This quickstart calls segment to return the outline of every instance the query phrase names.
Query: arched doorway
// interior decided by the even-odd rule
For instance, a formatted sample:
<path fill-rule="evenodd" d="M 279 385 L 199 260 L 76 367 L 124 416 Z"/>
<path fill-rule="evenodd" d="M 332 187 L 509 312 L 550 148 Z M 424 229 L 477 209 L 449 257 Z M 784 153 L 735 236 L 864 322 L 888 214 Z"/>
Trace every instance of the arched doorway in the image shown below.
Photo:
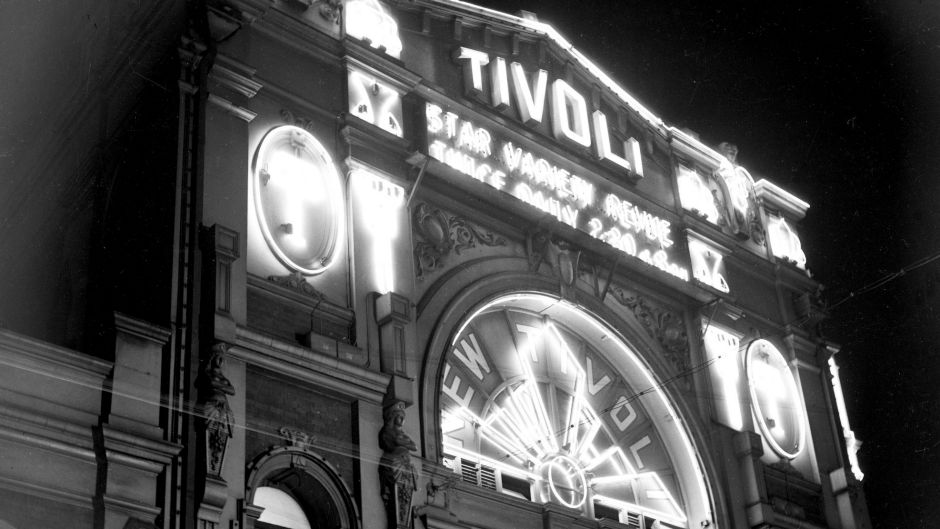
<path fill-rule="evenodd" d="M 246 498 L 251 505 L 264 508 L 254 526 L 263 529 L 306 529 L 324 527 L 343 529 L 358 529 L 360 525 L 359 514 L 350 492 L 333 467 L 320 456 L 307 450 L 294 447 L 279 447 L 271 450 L 256 459 L 250 467 Z"/>

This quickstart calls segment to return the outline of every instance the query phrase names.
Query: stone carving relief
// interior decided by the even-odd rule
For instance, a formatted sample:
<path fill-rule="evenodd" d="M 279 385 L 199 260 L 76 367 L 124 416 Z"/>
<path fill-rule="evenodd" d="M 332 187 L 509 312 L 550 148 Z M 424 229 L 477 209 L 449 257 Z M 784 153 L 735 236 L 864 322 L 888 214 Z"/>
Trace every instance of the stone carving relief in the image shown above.
<path fill-rule="evenodd" d="M 305 432 L 284 426 L 278 429 L 278 431 L 284 439 L 288 447 L 289 446 L 295 448 L 306 449 L 310 440 L 310 436 Z"/>
<path fill-rule="evenodd" d="M 399 400 L 385 406 L 383 413 L 384 424 L 379 433 L 379 445 L 383 452 L 379 465 L 379 473 L 381 488 L 381 496 L 385 505 L 389 528 L 407 529 L 412 527 L 412 517 L 411 508 L 413 495 L 417 487 L 416 472 L 411 459 L 411 452 L 418 450 L 415 443 L 404 431 L 403 426 L 405 415 L 405 404 Z"/>
<path fill-rule="evenodd" d="M 280 117 L 288 124 L 303 128 L 309 132 L 314 133 L 311 120 L 303 117 L 297 116 L 291 111 L 286 109 L 280 109 Z"/>
<path fill-rule="evenodd" d="M 287 275 L 281 276 L 268 276 L 268 280 L 276 284 L 312 297 L 318 300 L 325 300 L 324 294 L 311 285 L 300 272 L 296 271 Z"/>
<path fill-rule="evenodd" d="M 325 20 L 337 25 L 340 23 L 340 19 L 343 9 L 343 4 L 342 0 L 320 0 L 318 10 L 320 16 Z"/>
<path fill-rule="evenodd" d="M 578 277 L 581 257 L 581 250 L 576 250 L 566 241 L 554 238 L 551 233 L 543 230 L 538 230 L 527 235 L 526 250 L 530 272 L 537 272 L 540 265 L 544 262 L 550 266 L 553 274 L 559 281 L 560 289 L 563 297 L 569 298 L 572 293 L 572 289 Z"/>
<path fill-rule="evenodd" d="M 415 237 L 414 255 L 416 266 L 416 276 L 420 281 L 427 273 L 443 268 L 445 259 L 452 253 L 460 255 L 461 251 L 481 245 L 486 246 L 505 246 L 506 242 L 503 238 L 483 230 L 460 217 L 448 214 L 425 203 L 420 203 L 415 208 L 412 217 L 412 227 Z"/>
<path fill-rule="evenodd" d="M 234 423 L 234 416 L 227 398 L 235 394 L 235 389 L 223 373 L 222 368 L 228 348 L 227 344 L 217 343 L 212 348 L 208 356 L 204 361 L 196 384 L 199 391 L 199 404 L 200 415 L 205 424 L 207 474 L 215 476 L 220 475 L 228 441 L 232 436 L 232 430 Z"/>
<path fill-rule="evenodd" d="M 744 168 L 737 165 L 736 160 L 738 152 L 737 146 L 723 141 L 717 149 L 724 155 L 728 163 L 723 162 L 717 173 L 727 188 L 731 205 L 728 209 L 732 216 L 731 228 L 741 237 L 750 239 L 757 244 L 763 245 L 765 241 L 765 232 L 760 216 L 758 199 L 754 187 L 754 182 L 750 175 Z"/>
<path fill-rule="evenodd" d="M 440 504 L 445 510 L 450 508 L 451 495 L 455 485 L 459 479 L 457 476 L 449 476 L 438 483 L 433 479 L 428 480 L 426 487 L 427 500 L 428 504 Z"/>
<path fill-rule="evenodd" d="M 670 363 L 676 371 L 686 388 L 691 386 L 690 379 L 684 375 L 690 372 L 691 365 L 689 339 L 684 320 L 681 315 L 658 306 L 637 294 L 629 294 L 620 288 L 612 287 L 611 292 L 616 300 L 624 306 L 630 309 L 649 335 L 661 345 Z"/>

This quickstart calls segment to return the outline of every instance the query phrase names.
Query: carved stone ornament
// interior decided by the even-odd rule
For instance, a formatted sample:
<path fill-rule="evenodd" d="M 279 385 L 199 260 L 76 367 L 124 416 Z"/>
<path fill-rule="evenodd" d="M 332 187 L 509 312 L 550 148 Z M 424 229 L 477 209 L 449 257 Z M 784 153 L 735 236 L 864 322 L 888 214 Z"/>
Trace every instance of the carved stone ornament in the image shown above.
<path fill-rule="evenodd" d="M 530 272 L 536 272 L 543 261 L 550 266 L 554 276 L 559 280 L 559 284 L 563 297 L 568 298 L 571 290 L 578 277 L 581 255 L 581 250 L 575 251 L 567 241 L 555 239 L 548 231 L 538 230 L 527 235 L 526 248 Z"/>
<path fill-rule="evenodd" d="M 412 228 L 416 236 L 414 250 L 416 269 L 416 276 L 420 281 L 426 274 L 442 268 L 445 259 L 452 251 L 459 256 L 462 250 L 473 248 L 480 244 L 486 246 L 505 246 L 506 242 L 503 238 L 482 230 L 462 218 L 455 216 L 449 216 L 439 209 L 432 207 L 425 203 L 419 203 L 415 209 L 412 218 Z"/>
<path fill-rule="evenodd" d="M 217 343 L 212 348 L 208 356 L 203 362 L 196 384 L 199 391 L 199 405 L 200 415 L 205 425 L 207 474 L 219 476 L 221 471 L 228 440 L 232 437 L 232 430 L 234 423 L 234 416 L 228 401 L 228 397 L 235 394 L 235 390 L 231 383 L 224 375 L 222 368 L 229 345 L 222 343 Z"/>
<path fill-rule="evenodd" d="M 415 443 L 404 431 L 403 426 L 405 415 L 405 404 L 400 401 L 394 401 L 383 409 L 384 424 L 379 433 L 379 445 L 383 452 L 379 465 L 379 474 L 382 500 L 385 506 L 389 528 L 407 529 L 412 527 L 413 521 L 411 510 L 413 493 L 417 488 L 416 472 L 411 460 L 411 452 L 418 450 Z"/>
<path fill-rule="evenodd" d="M 313 133 L 312 121 L 309 119 L 297 116 L 289 110 L 285 109 L 281 109 L 280 114 L 281 118 L 288 124 L 296 126 Z"/>
<path fill-rule="evenodd" d="M 308 445 L 311 437 L 305 432 L 284 426 L 279 429 L 278 431 L 284 439 L 287 445 L 291 447 L 305 449 Z"/>
<path fill-rule="evenodd" d="M 340 22 L 341 16 L 343 9 L 343 0 L 320 0 L 318 8 L 319 14 L 323 19 L 338 25 Z"/>
<path fill-rule="evenodd" d="M 296 271 L 288 275 L 282 276 L 268 276 L 268 280 L 278 285 L 301 293 L 319 300 L 323 300 L 325 298 L 324 294 L 308 283 L 304 277 L 300 272 Z"/>
<path fill-rule="evenodd" d="M 445 509 L 449 510 L 452 490 L 459 479 L 459 476 L 449 476 L 437 484 L 434 479 L 428 480 L 426 487 L 427 502 L 430 504 L 438 504 L 438 497 L 440 494 L 440 504 Z"/>
<path fill-rule="evenodd" d="M 804 479 L 805 479 L 801 472 L 793 466 L 789 459 L 781 459 L 777 461 L 768 465 L 770 467 L 785 473 L 786 474 Z"/>
<path fill-rule="evenodd" d="M 663 348 L 668 359 L 676 371 L 686 388 L 691 387 L 690 379 L 685 375 L 690 373 L 691 369 L 690 350 L 688 336 L 684 320 L 680 315 L 653 304 L 646 299 L 638 295 L 630 295 L 615 286 L 611 291 L 618 302 L 632 310 L 635 317 L 642 325 L 650 337 L 655 338 Z"/>
<path fill-rule="evenodd" d="M 744 168 L 737 165 L 736 160 L 738 153 L 738 146 L 722 141 L 718 149 L 730 163 L 724 165 L 716 172 L 726 186 L 739 188 L 743 185 L 746 189 L 744 199 L 746 206 L 744 213 L 735 207 L 729 208 L 733 216 L 731 228 L 744 238 L 749 238 L 758 245 L 765 245 L 765 231 L 760 217 L 758 200 L 751 177 Z M 740 180 L 736 184 L 734 180 Z"/>

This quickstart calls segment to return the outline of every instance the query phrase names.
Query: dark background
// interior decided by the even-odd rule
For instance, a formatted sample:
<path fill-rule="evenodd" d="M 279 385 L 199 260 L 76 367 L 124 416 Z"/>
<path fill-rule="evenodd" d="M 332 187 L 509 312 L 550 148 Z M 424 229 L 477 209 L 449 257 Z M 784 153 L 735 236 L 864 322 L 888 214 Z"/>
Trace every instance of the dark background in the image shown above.
<path fill-rule="evenodd" d="M 738 161 L 758 179 L 765 177 L 812 204 L 800 230 L 810 270 L 824 285 L 832 316 L 824 325 L 825 337 L 843 346 L 838 358 L 852 428 L 864 443 L 859 454 L 872 523 L 875 528 L 940 528 L 940 273 L 940 259 L 916 266 L 940 251 L 940 175 L 940 2 L 913 1 L 801 2 L 752 3 L 643 0 L 597 1 L 547 0 L 477 0 L 477 4 L 512 13 L 525 8 L 553 26 L 639 100 L 672 125 L 694 129 L 712 147 L 726 140 L 739 146 Z M 867 291 L 866 287 L 898 274 L 883 285 Z"/>

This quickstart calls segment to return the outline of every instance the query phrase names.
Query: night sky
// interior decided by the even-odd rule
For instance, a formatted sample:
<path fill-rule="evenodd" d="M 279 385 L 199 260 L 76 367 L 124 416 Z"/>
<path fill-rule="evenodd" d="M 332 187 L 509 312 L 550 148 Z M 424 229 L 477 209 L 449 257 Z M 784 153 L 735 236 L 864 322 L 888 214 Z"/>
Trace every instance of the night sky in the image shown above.
<path fill-rule="evenodd" d="M 842 346 L 839 361 L 852 428 L 863 443 L 860 456 L 871 519 L 875 528 L 940 528 L 940 259 L 909 269 L 940 253 L 940 176 L 936 172 L 940 164 L 940 2 L 910 1 L 804 2 L 753 3 L 676 1 L 477 0 L 473 3 L 512 13 L 524 8 L 552 25 L 639 100 L 671 124 L 695 130 L 712 147 L 726 140 L 739 146 L 738 162 L 758 178 L 766 177 L 812 204 L 800 231 L 810 270 L 823 285 L 833 315 L 824 325 L 824 336 Z M 864 288 L 903 270 L 898 276 L 872 290 Z"/>

